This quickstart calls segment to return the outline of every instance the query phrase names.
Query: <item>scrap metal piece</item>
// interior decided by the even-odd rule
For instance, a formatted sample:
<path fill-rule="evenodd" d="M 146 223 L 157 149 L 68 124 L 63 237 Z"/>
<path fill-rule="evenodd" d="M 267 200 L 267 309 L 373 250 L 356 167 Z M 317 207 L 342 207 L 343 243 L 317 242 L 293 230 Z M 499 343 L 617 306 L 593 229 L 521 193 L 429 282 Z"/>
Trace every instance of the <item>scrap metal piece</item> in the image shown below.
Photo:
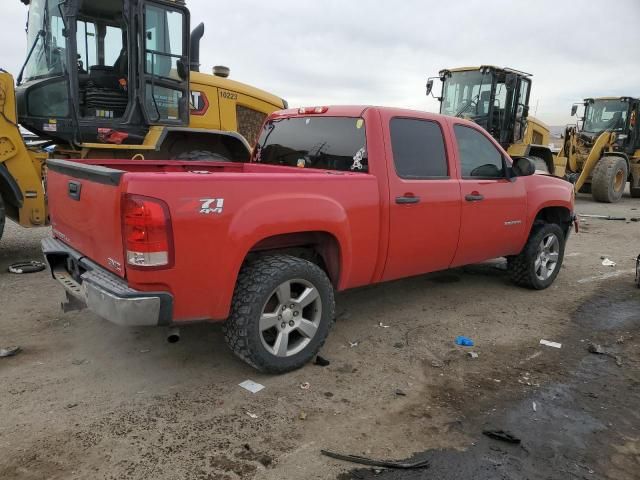
<path fill-rule="evenodd" d="M 423 460 L 411 462 L 403 461 L 393 461 L 372 459 L 355 455 L 342 454 L 325 450 L 321 450 L 321 454 L 336 459 L 369 466 L 396 469 L 420 469 L 429 468 L 430 464 L 428 460 Z"/>

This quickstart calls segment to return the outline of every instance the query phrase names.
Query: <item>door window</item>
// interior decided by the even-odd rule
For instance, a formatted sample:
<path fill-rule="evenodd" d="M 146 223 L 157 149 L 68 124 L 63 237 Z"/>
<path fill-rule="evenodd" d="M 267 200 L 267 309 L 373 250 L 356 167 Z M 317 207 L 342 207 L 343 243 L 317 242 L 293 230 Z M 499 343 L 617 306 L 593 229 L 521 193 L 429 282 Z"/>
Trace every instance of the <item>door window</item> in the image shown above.
<path fill-rule="evenodd" d="M 503 158 L 501 153 L 486 136 L 474 129 L 463 125 L 455 125 L 454 129 L 457 141 L 463 178 L 503 178 L 505 174 Z"/>
<path fill-rule="evenodd" d="M 183 27 L 184 23 L 183 14 L 178 11 L 148 5 L 145 10 L 146 60 L 146 72 L 156 75 L 180 80 L 177 71 L 177 62 L 183 54 Z"/>
<path fill-rule="evenodd" d="M 95 23 L 79 20 L 77 23 L 77 48 L 79 67 L 80 71 L 88 72 L 90 67 L 97 64 L 97 40 Z"/>
<path fill-rule="evenodd" d="M 390 123 L 391 142 L 395 168 L 399 177 L 407 179 L 448 178 L 448 168 L 443 136 L 440 126 L 437 122 L 403 118 L 393 118 Z"/>

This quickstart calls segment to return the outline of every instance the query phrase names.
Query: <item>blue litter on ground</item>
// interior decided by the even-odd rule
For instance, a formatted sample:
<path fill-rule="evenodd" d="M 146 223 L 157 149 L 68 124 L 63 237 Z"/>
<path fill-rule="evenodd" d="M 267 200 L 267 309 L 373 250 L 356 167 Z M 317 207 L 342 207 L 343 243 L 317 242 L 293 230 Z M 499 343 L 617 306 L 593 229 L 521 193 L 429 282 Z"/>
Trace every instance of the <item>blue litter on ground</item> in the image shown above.
<path fill-rule="evenodd" d="M 470 347 L 475 345 L 474 344 L 473 340 L 467 337 L 463 336 L 457 336 L 455 340 L 456 345 L 462 346 L 466 346 Z"/>

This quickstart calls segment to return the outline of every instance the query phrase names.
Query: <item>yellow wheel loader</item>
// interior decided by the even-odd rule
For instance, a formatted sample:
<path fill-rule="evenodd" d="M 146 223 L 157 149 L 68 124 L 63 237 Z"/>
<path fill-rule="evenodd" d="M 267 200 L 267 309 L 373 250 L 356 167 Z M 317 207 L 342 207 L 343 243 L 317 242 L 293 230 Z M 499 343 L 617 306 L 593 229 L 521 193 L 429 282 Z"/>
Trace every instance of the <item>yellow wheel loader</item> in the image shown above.
<path fill-rule="evenodd" d="M 555 162 L 557 170 L 565 170 L 568 178 L 575 182 L 575 190 L 584 193 L 591 193 L 593 199 L 599 202 L 614 203 L 620 200 L 629 180 L 631 197 L 640 197 L 640 132 L 638 122 L 640 99 L 629 97 L 603 97 L 584 99 L 584 114 L 574 125 L 568 126 L 565 131 L 563 146 L 556 158 Z M 576 115 L 580 104 L 573 104 L 571 112 L 572 116 Z"/>
<path fill-rule="evenodd" d="M 247 159 L 263 121 L 270 112 L 287 107 L 286 101 L 261 90 L 229 79 L 227 67 L 214 67 L 213 76 L 199 72 L 199 45 L 205 29 L 202 23 L 189 34 L 190 14 L 183 0 L 20 0 L 28 6 L 28 53 L 15 84 L 11 74 L 0 69 L 0 238 L 6 217 L 26 227 L 47 225 L 48 217 L 45 189 L 45 167 L 47 158 L 149 158 L 208 160 Z M 32 134 L 27 141 L 22 137 L 25 130 Z"/>
<path fill-rule="evenodd" d="M 512 158 L 523 157 L 531 158 L 535 162 L 537 170 L 547 173 L 555 174 L 553 153 L 549 147 L 550 131 L 546 125 L 529 115 L 529 100 L 531 88 L 531 75 L 514 69 L 484 65 L 479 67 L 467 67 L 441 70 L 438 77 L 432 77 L 427 80 L 427 95 L 432 94 L 434 79 L 440 79 L 442 83 L 442 92 L 440 97 L 436 97 L 440 102 L 440 113 L 472 120 L 487 130 L 507 151 Z"/>

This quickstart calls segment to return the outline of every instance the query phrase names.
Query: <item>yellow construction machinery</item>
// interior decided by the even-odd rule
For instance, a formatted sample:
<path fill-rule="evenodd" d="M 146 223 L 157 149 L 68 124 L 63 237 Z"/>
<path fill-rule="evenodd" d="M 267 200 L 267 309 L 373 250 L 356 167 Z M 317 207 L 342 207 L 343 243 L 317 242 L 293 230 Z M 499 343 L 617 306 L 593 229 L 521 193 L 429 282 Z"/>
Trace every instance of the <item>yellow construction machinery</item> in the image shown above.
<path fill-rule="evenodd" d="M 200 24 L 189 34 L 190 14 L 182 0 L 22 0 L 28 7 L 28 52 L 15 86 L 12 74 L 0 70 L 0 238 L 6 217 L 26 227 L 47 225 L 48 217 L 45 189 L 45 163 L 48 158 L 153 158 L 202 160 L 247 159 L 262 123 L 268 114 L 287 105 L 281 98 L 247 85 L 228 79 L 229 69 L 215 66 L 213 76 L 199 72 L 199 46 L 205 25 Z M 22 128 L 32 134 L 25 142 Z"/>
<path fill-rule="evenodd" d="M 473 120 L 488 131 L 507 151 L 512 158 L 527 157 L 535 161 L 537 170 L 554 174 L 554 157 L 549 145 L 550 133 L 549 128 L 543 123 L 529 115 L 529 100 L 531 88 L 531 75 L 514 69 L 485 65 L 477 67 L 467 67 L 441 70 L 438 77 L 429 78 L 426 86 L 428 95 L 432 93 L 434 79 L 440 79 L 442 83 L 442 92 L 440 97 L 436 97 L 440 102 L 440 113 Z"/>
<path fill-rule="evenodd" d="M 613 203 L 620 201 L 628 180 L 630 184 L 631 197 L 640 197 L 640 133 L 638 121 L 640 99 L 629 97 L 604 97 L 584 99 L 584 112 L 575 125 L 568 126 L 565 131 L 563 146 L 555 160 L 556 169 L 574 182 L 576 191 L 592 194 L 593 199 L 600 202 Z M 576 115 L 580 104 L 573 104 L 571 112 L 572 116 Z"/>

